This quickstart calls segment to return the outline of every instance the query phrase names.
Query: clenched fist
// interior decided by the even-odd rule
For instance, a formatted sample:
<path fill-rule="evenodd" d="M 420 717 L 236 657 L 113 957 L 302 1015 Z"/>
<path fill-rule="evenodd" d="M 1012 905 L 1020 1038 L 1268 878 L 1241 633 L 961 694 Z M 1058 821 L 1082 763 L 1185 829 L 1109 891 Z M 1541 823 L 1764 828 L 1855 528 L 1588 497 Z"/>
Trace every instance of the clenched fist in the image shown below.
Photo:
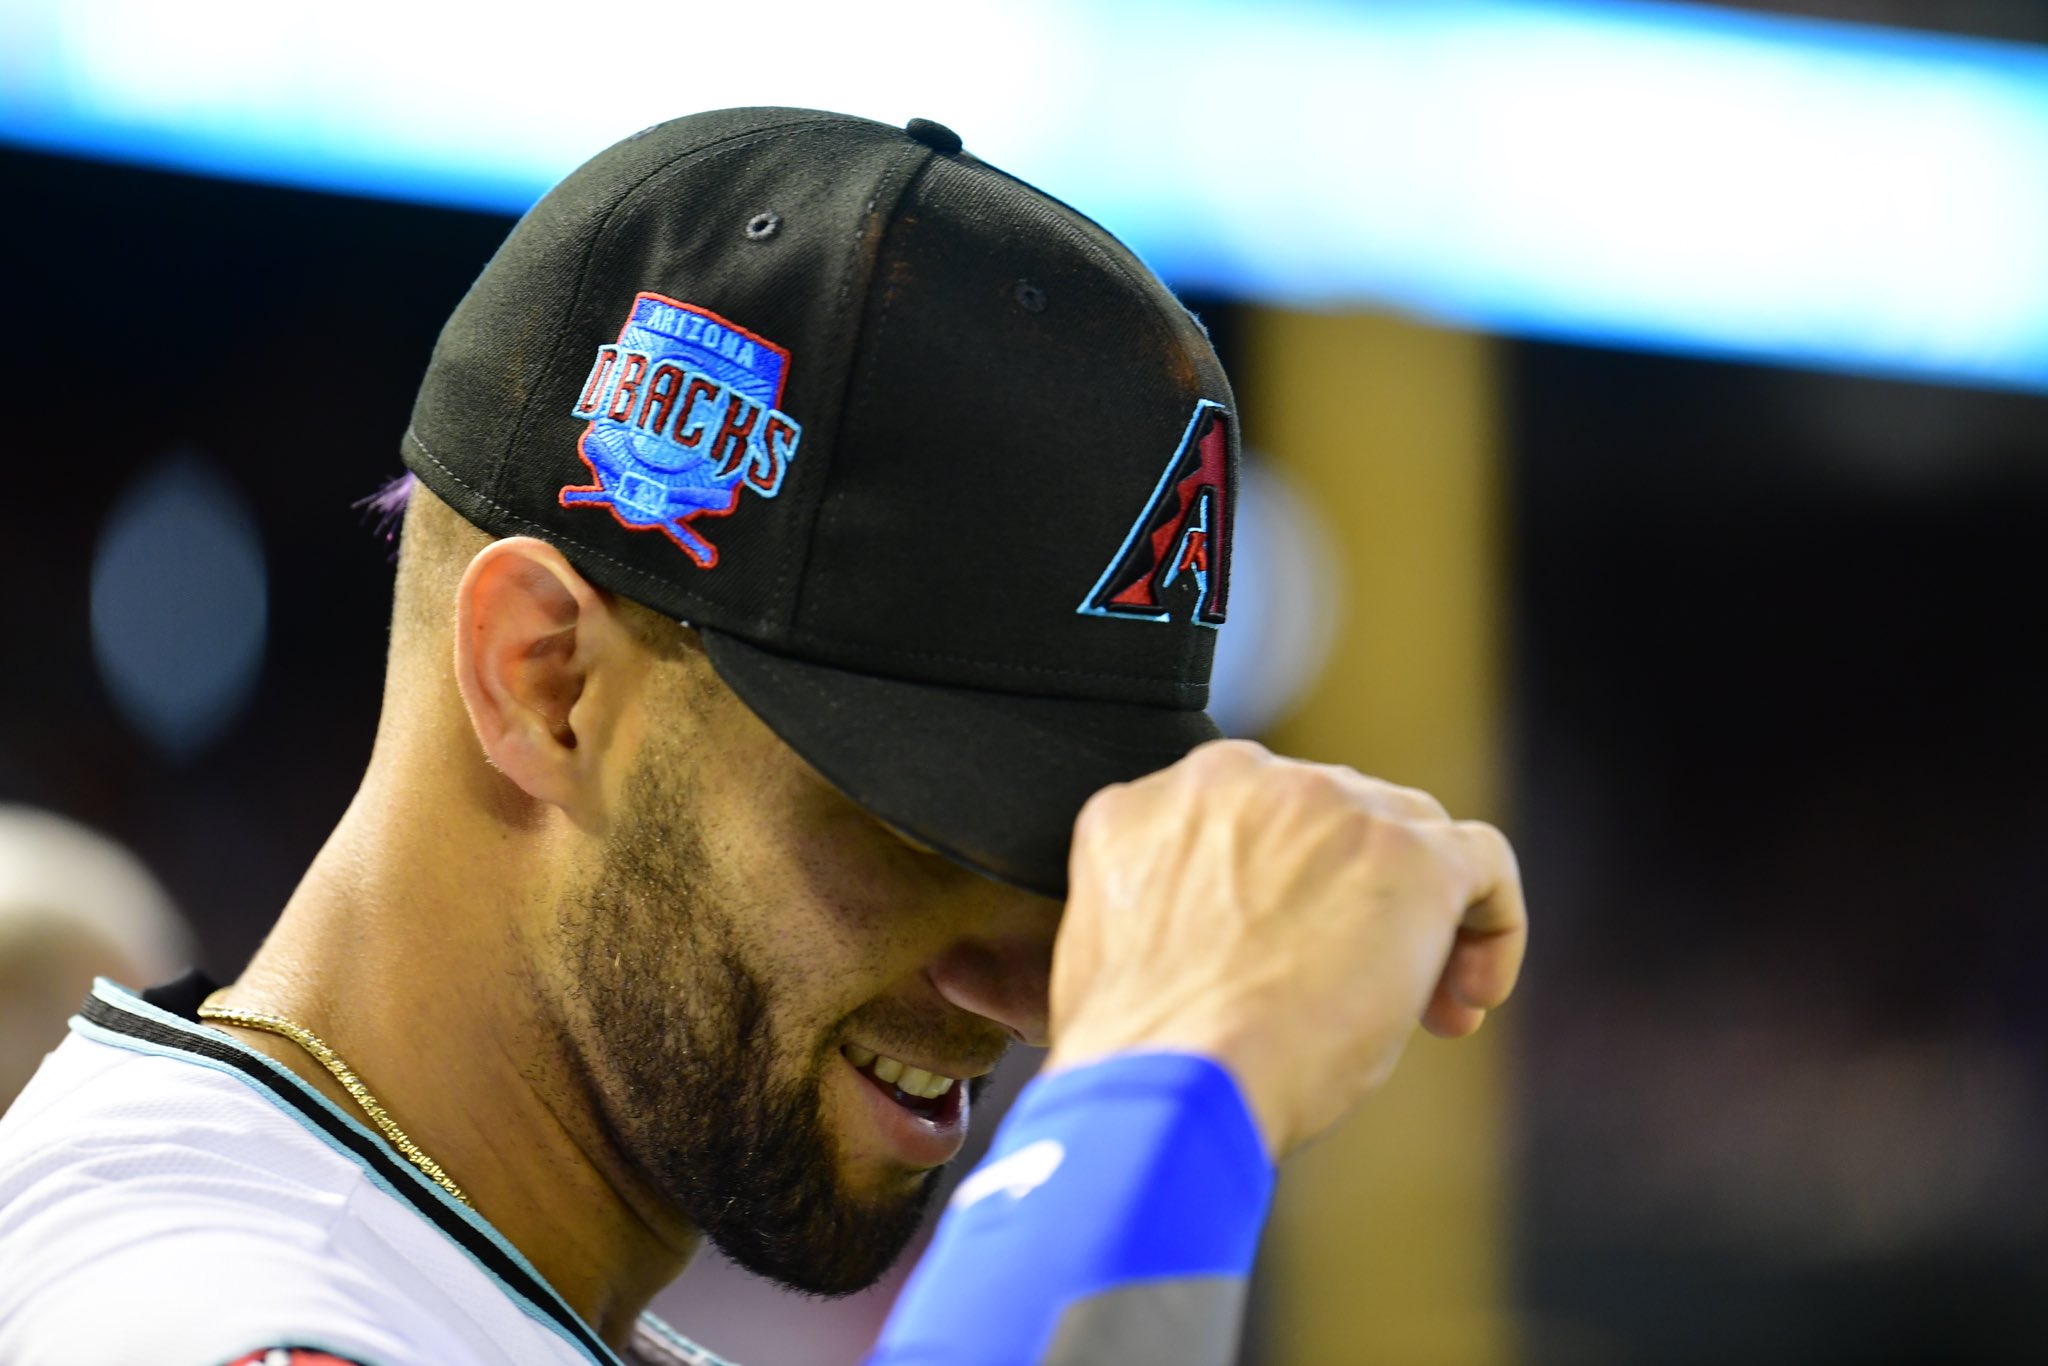
<path fill-rule="evenodd" d="M 1237 1077 L 1276 1160 L 1328 1127 L 1391 1073 L 1416 1019 L 1443 1038 L 1469 1035 L 1513 990 L 1526 940 L 1526 914 L 1514 854 L 1499 830 L 1480 822 L 1454 821 L 1432 797 L 1337 767 L 1281 758 L 1248 741 L 1207 743 L 1167 770 L 1097 793 L 1078 817 L 1071 858 L 1069 898 L 1051 969 L 1051 1067 L 1074 1066 L 1121 1050 L 1181 1048 L 1218 1059 Z"/>

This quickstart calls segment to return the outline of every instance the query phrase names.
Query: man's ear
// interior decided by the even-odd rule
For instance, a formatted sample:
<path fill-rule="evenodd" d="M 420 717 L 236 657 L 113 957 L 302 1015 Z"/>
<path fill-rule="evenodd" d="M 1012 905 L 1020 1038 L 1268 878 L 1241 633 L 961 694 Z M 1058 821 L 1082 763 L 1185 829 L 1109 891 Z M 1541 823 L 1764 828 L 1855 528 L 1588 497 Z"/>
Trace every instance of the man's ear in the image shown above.
<path fill-rule="evenodd" d="M 483 752 L 494 767 L 530 797 L 580 817 L 586 804 L 599 797 L 597 758 L 616 721 L 602 707 L 616 705 L 617 690 L 592 688 L 595 671 L 608 662 L 616 664 L 623 633 L 605 600 L 553 546 L 532 537 L 497 540 L 474 556 L 458 586 L 454 659 L 457 685 Z"/>

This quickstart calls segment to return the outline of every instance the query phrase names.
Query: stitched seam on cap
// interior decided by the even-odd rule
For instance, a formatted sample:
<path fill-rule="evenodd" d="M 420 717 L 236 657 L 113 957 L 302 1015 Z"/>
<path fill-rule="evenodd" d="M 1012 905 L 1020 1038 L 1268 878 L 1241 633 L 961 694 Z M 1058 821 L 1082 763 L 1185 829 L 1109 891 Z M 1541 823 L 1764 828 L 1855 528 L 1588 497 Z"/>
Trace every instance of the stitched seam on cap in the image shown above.
<path fill-rule="evenodd" d="M 856 244 L 840 284 L 834 308 L 835 322 L 849 329 L 845 353 L 849 372 L 843 376 L 826 469 L 817 477 L 829 481 L 839 458 L 856 388 L 865 395 L 865 380 L 873 365 L 872 355 L 858 385 L 850 371 L 864 338 L 857 313 L 849 319 L 854 277 L 863 263 L 858 240 L 879 206 L 883 191 L 907 160 L 923 152 L 929 162 L 931 150 L 913 141 L 908 143 L 885 168 L 857 226 Z M 803 536 L 791 539 L 779 570 L 789 592 L 788 613 L 779 635 L 786 639 L 797 634 L 804 601 L 804 575 L 813 552 L 826 501 L 826 486 L 820 483 L 818 496 L 813 499 Z M 868 262 L 872 282 L 872 268 L 881 258 L 884 243 L 897 209 L 919 173 L 914 171 L 896 188 L 895 201 L 890 207 L 890 222 L 883 224 L 876 238 L 873 256 Z"/>
<path fill-rule="evenodd" d="M 930 651 L 906 650 L 812 632 L 803 632 L 803 639 L 820 645 L 845 647 L 894 658 L 970 664 L 997 670 L 1061 676 L 1101 678 L 1159 684 L 1163 683 L 1177 690 L 1193 690 L 1202 685 L 1186 684 L 1160 679 L 1155 675 L 1004 662 L 977 656 Z"/>
<path fill-rule="evenodd" d="M 1120 754 L 1154 758 L 1166 751 L 1161 746 L 1094 734 L 1083 734 L 1071 729 L 1063 729 L 1055 725 L 1041 725 L 1034 719 L 1017 718 L 1013 716 L 1011 720 L 1029 730 L 1037 737 L 1053 744 L 1059 744 L 1083 751 L 1114 751 Z M 817 679 L 793 673 L 789 680 L 791 685 L 802 689 L 828 706 L 836 707 L 843 699 Z M 1006 694 L 989 694 L 1000 698 Z"/>

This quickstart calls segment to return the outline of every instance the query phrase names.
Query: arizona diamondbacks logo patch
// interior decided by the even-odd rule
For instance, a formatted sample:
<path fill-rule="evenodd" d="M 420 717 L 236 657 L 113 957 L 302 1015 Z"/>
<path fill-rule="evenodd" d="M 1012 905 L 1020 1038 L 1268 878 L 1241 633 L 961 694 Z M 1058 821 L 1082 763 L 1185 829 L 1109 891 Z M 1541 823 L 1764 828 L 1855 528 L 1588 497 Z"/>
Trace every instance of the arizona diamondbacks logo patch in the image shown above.
<path fill-rule="evenodd" d="M 602 506 L 631 530 L 660 530 L 704 570 L 718 565 L 718 549 L 691 523 L 698 518 L 727 516 L 736 509 L 746 488 L 767 499 L 779 494 L 801 438 L 801 425 L 779 409 L 791 356 L 785 349 L 705 309 L 645 290 L 638 295 L 616 343 L 600 346 L 573 413 L 590 421 L 577 446 L 596 483 L 563 487 L 558 498 L 563 507 Z"/>
<path fill-rule="evenodd" d="M 1102 576 L 1077 610 L 1082 614 L 1168 622 L 1183 614 L 1202 626 L 1220 627 L 1226 615 L 1230 532 L 1228 411 L 1218 402 L 1202 399 L 1151 497 Z"/>

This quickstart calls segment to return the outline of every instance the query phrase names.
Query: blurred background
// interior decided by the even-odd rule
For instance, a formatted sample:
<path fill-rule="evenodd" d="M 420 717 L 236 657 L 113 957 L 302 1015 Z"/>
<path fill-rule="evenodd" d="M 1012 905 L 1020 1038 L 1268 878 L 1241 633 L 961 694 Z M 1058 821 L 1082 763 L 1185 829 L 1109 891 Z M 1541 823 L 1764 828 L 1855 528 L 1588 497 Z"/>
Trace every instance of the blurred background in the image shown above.
<path fill-rule="evenodd" d="M 1521 996 L 1470 1044 L 1418 1041 L 1387 1091 L 1284 1173 L 1243 1356 L 1256 1365 L 2048 1361 L 2048 784 L 2048 668 L 2039 649 L 2048 509 L 2048 8 L 2027 0 L 1841 0 L 1725 6 L 1510 2 L 975 3 L 882 12 L 813 3 L 533 14 L 450 0 L 349 5 L 0 0 L 0 366 L 15 483 L 0 505 L 0 804 L 0 946 L 8 1053 L 33 1057 L 62 1031 L 30 996 L 76 997 L 92 969 L 143 976 L 182 956 L 233 976 L 353 791 L 374 728 L 391 553 L 350 506 L 398 470 L 397 442 L 437 327 L 523 207 L 586 155 L 652 121 L 722 104 L 791 103 L 950 123 L 974 150 L 1124 233 L 1206 321 L 1235 378 L 1250 453 L 1215 703 L 1229 730 L 1431 789 L 1516 837 L 1539 923 Z M 657 1304 L 681 1330 L 752 1366 L 857 1361 L 895 1287 L 829 1305 L 793 1300 L 707 1258 Z M 86 925 L 61 953 L 23 925 Z"/>

